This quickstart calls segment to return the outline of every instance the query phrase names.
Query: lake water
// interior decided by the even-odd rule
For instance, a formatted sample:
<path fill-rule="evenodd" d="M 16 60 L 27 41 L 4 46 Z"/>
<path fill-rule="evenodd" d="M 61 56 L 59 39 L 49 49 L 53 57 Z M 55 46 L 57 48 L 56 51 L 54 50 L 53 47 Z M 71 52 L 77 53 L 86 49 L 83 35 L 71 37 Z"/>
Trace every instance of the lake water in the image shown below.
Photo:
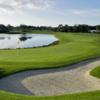
<path fill-rule="evenodd" d="M 47 46 L 52 44 L 58 41 L 60 41 L 53 35 L 39 34 L 24 34 L 26 35 L 18 34 L 9 34 L 11 35 L 7 34 L 0 34 L 0 49 L 10 49 L 23 48 L 27 48 L 38 47 Z"/>

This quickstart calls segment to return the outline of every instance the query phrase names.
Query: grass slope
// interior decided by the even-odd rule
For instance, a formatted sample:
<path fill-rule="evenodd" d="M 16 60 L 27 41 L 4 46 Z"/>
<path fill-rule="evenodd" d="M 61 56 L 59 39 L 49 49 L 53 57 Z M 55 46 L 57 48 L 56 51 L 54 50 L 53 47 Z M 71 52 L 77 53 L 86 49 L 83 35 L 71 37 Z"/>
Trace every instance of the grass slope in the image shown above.
<path fill-rule="evenodd" d="M 97 67 L 90 72 L 91 75 L 95 77 L 100 78 L 100 66 L 98 67 Z"/>
<path fill-rule="evenodd" d="M 60 40 L 60 44 L 43 48 L 24 49 L 10 50 L 0 50 L 0 71 L 1 69 L 0 75 L 2 76 L 25 70 L 34 69 L 59 67 L 63 67 L 63 66 L 76 63 L 86 59 L 95 57 L 100 56 L 100 35 L 98 34 L 81 34 L 61 33 L 55 33 L 56 37 L 58 37 Z M 81 94 L 76 94 L 60 96 L 50 97 L 31 97 L 19 95 L 12 94 L 5 92 L 0 91 L 0 100 L 48 100 L 70 100 L 100 100 L 100 91 L 96 92 L 85 93 Z"/>
<path fill-rule="evenodd" d="M 45 97 L 39 97 L 29 96 L 21 95 L 13 94 L 5 92 L 0 92 L 0 100 L 100 100 L 100 91 L 96 91 L 94 92 L 80 93 L 74 94 L 70 94 L 59 96 Z"/>
<path fill-rule="evenodd" d="M 60 39 L 60 43 L 59 45 L 51 46 L 43 48 L 24 49 L 10 50 L 0 50 L 0 69 L 4 70 L 3 71 L 1 75 L 1 76 L 4 75 L 10 74 L 21 71 L 26 70 L 32 69 L 49 68 L 56 67 L 60 67 L 71 64 L 76 63 L 89 58 L 99 56 L 100 54 L 100 48 L 99 43 L 100 35 L 96 34 L 97 35 L 83 34 L 77 34 L 59 33 L 55 33 L 56 37 L 58 37 Z"/>

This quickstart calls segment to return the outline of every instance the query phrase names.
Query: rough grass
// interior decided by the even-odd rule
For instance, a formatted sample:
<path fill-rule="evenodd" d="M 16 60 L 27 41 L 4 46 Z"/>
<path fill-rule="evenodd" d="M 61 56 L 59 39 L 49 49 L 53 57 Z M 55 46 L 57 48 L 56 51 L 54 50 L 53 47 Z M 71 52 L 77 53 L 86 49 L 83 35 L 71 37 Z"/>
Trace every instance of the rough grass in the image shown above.
<path fill-rule="evenodd" d="M 0 50 L 0 69 L 2 69 L 2 73 L 0 75 L 3 76 L 17 72 L 25 70 L 36 69 L 51 68 L 58 67 L 62 67 L 66 65 L 73 64 L 87 59 L 100 56 L 100 35 L 98 34 L 85 34 L 78 33 L 80 34 L 62 33 L 54 33 L 60 40 L 60 44 L 53 46 L 46 47 L 42 48 L 24 49 L 10 50 Z M 67 95 L 50 97 L 32 97 L 12 94 L 0 91 L 0 100 L 100 100 L 100 91 L 96 92 L 92 92 L 88 93 Z"/>
<path fill-rule="evenodd" d="M 91 75 L 95 77 L 100 78 L 100 66 L 97 67 L 90 72 Z"/>

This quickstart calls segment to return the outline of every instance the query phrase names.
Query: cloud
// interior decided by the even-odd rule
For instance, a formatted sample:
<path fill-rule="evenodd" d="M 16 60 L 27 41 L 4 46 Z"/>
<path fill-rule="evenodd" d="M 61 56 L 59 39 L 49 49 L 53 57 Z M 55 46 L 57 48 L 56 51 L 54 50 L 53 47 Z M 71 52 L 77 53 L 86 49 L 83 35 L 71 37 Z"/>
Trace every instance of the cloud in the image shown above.
<path fill-rule="evenodd" d="M 21 11 L 22 9 L 22 11 L 26 9 L 33 10 L 44 10 L 52 6 L 54 2 L 54 0 L 0 0 L 0 12 L 12 12 Z"/>
<path fill-rule="evenodd" d="M 89 9 L 85 10 L 79 9 L 81 10 L 75 9 L 71 11 L 71 13 L 78 16 L 83 16 L 83 17 L 87 16 L 85 17 L 89 16 L 93 17 L 91 16 L 96 17 L 100 16 L 100 9 Z"/>
<path fill-rule="evenodd" d="M 62 16 L 66 16 L 64 17 L 68 16 L 72 16 L 83 17 L 100 17 L 100 9 L 99 8 L 96 8 L 92 9 L 66 9 L 62 11 L 63 10 L 53 10 L 52 12 L 56 14 Z"/>

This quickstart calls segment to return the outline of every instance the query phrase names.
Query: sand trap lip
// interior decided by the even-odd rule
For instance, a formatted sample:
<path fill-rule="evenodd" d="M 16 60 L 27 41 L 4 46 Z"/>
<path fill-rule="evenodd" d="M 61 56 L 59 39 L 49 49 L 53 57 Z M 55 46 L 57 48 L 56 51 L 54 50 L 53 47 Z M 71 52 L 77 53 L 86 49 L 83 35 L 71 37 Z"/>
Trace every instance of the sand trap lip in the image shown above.
<path fill-rule="evenodd" d="M 3 90 L 15 93 L 22 94 L 30 95 L 41 96 L 45 96 L 60 95 L 68 93 L 86 92 L 87 91 L 100 90 L 100 79 L 93 77 L 89 75 L 89 71 L 96 67 L 100 65 L 100 58 L 97 58 L 95 59 L 84 61 L 80 63 L 63 68 L 50 69 L 40 70 L 27 71 L 19 73 L 0 79 L 0 89 Z"/>

